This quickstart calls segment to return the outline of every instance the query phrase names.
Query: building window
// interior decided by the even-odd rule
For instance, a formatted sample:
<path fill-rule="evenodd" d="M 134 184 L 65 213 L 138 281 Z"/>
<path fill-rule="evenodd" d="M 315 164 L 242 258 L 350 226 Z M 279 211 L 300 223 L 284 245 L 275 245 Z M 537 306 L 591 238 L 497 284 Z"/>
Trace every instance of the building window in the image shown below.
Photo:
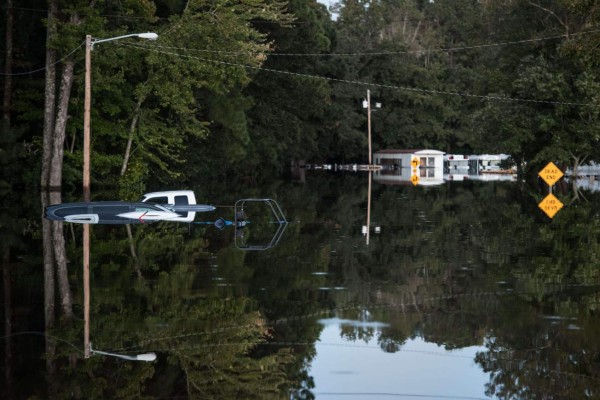
<path fill-rule="evenodd" d="M 420 168 L 419 170 L 419 174 L 421 178 L 435 178 L 435 169 L 431 168 Z"/>
<path fill-rule="evenodd" d="M 435 167 L 435 158 L 433 157 L 420 157 L 420 166 L 423 168 L 431 168 Z"/>

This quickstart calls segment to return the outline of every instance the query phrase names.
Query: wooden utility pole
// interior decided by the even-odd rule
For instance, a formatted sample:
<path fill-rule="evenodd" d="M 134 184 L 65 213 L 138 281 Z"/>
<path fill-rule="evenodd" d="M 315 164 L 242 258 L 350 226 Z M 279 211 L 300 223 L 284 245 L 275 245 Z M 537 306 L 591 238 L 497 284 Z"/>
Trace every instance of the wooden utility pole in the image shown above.
<path fill-rule="evenodd" d="M 366 228 L 367 226 L 366 237 L 366 245 L 369 246 L 370 238 L 370 229 L 371 219 L 370 215 L 371 209 L 371 200 L 372 178 L 372 171 L 368 171 L 368 195 L 367 216 L 367 223 Z"/>
<path fill-rule="evenodd" d="M 85 61 L 85 87 L 84 110 L 84 122 L 83 145 L 83 197 L 85 202 L 89 202 L 90 200 L 90 135 L 91 92 L 91 58 L 92 38 L 91 34 L 86 36 Z"/>
<path fill-rule="evenodd" d="M 84 303 L 84 358 L 90 358 L 90 228 L 89 224 L 83 224 L 83 281 Z"/>
<path fill-rule="evenodd" d="M 371 136 L 371 106 L 370 95 L 370 91 L 371 90 L 367 89 L 367 101 L 368 123 L 368 166 L 372 165 L 372 155 Z"/>
<path fill-rule="evenodd" d="M 83 195 L 84 201 L 88 202 L 91 200 L 90 187 L 90 142 L 91 84 L 91 58 L 92 36 L 86 34 L 85 65 L 85 88 L 84 111 L 83 158 Z M 90 350 L 90 286 L 89 282 L 90 278 L 90 226 L 87 224 L 83 224 L 83 268 L 84 314 L 84 357 L 87 358 L 91 357 Z"/>
<path fill-rule="evenodd" d="M 124 35 L 100 40 L 92 40 L 92 35 L 86 35 L 85 58 L 85 87 L 84 110 L 83 159 L 83 198 L 85 202 L 90 202 L 91 198 L 90 191 L 90 164 L 91 142 L 91 56 L 92 46 L 96 43 L 106 42 L 131 37 L 138 37 L 150 40 L 157 40 L 158 34 L 151 32 Z M 84 357 L 88 359 L 91 355 L 91 349 L 89 337 L 90 333 L 90 287 L 89 283 L 90 277 L 90 228 L 89 224 L 83 224 L 83 261 L 84 307 Z"/>

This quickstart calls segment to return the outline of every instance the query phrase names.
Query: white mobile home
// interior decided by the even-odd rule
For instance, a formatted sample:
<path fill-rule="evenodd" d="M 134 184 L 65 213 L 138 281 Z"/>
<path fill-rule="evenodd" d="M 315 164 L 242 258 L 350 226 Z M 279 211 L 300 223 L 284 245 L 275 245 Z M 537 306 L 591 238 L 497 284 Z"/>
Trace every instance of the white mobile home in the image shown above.
<path fill-rule="evenodd" d="M 469 170 L 469 156 L 460 154 L 444 154 L 444 172 L 447 174 L 468 174 Z"/>
<path fill-rule="evenodd" d="M 382 169 L 376 172 L 374 176 L 375 180 L 385 183 L 411 183 L 411 179 L 415 174 L 419 179 L 417 184 L 426 185 L 439 184 L 443 183 L 443 158 L 444 152 L 436 150 L 426 149 L 417 150 L 392 149 L 388 150 L 381 150 L 374 153 L 373 157 L 375 165 L 381 165 Z M 418 164 L 416 167 L 412 164 Z"/>
<path fill-rule="evenodd" d="M 506 168 L 509 162 L 511 157 L 506 154 L 486 154 L 482 155 L 474 155 L 469 157 L 469 162 L 470 174 L 491 173 L 495 172 L 499 172 Z"/>

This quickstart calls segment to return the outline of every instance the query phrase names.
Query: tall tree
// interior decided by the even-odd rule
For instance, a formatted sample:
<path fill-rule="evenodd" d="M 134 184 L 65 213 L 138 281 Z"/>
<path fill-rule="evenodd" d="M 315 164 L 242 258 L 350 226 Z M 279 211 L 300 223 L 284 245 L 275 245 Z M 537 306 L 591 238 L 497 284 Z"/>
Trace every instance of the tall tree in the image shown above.
<path fill-rule="evenodd" d="M 14 17 L 13 0 L 7 0 L 6 7 L 6 14 L 5 53 L 4 80 L 3 103 L 3 114 L 2 116 L 5 131 L 10 125 L 10 120 L 12 101 L 12 80 L 13 58 L 13 25 Z"/>
<path fill-rule="evenodd" d="M 256 21 L 257 27 L 268 34 L 269 39 L 273 44 L 271 54 L 267 54 L 264 70 L 258 72 L 246 92 L 252 98 L 253 106 L 248 112 L 250 119 L 250 141 L 245 163 L 255 169 L 259 166 L 263 173 L 278 173 L 293 160 L 313 158 L 320 153 L 319 144 L 328 134 L 327 109 L 329 105 L 330 90 L 328 82 L 301 75 L 320 76 L 325 74 L 331 40 L 331 22 L 324 6 L 314 1 L 303 1 L 293 0 L 288 2 L 288 12 L 294 16 L 294 22 L 289 26 L 266 25 Z"/>

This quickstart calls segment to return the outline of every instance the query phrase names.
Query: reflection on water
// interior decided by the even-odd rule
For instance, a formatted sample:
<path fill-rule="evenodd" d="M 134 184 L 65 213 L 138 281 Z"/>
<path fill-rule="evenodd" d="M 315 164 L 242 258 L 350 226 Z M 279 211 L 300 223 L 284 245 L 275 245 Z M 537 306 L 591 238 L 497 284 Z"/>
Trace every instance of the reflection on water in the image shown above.
<path fill-rule="evenodd" d="M 585 193 L 586 201 L 571 203 L 572 193 L 554 191 L 568 205 L 551 221 L 536 207 L 543 194 L 518 182 L 454 182 L 435 187 L 372 185 L 370 223 L 382 227 L 367 246 L 362 231 L 367 213 L 368 175 L 313 175 L 304 184 L 284 183 L 260 189 L 262 195 L 276 198 L 290 222 L 277 246 L 265 251 L 249 252 L 236 249 L 234 234 L 203 225 L 160 224 L 130 228 L 105 226 L 92 228 L 90 336 L 96 350 L 127 355 L 157 353 L 156 361 L 144 364 L 95 355 L 87 361 L 81 355 L 83 331 L 80 320 L 82 296 L 80 226 L 64 229 L 76 318 L 44 333 L 44 277 L 40 268 L 39 211 L 36 207 L 14 213 L 29 226 L 5 263 L 10 268 L 12 308 L 2 315 L 12 315 L 12 340 L 3 342 L 4 354 L 16 354 L 20 357 L 4 358 L 0 397 L 91 397 L 208 398 L 328 398 L 326 393 L 389 393 L 415 396 L 440 395 L 474 398 L 595 398 L 600 390 L 600 325 L 597 314 L 600 301 L 600 249 L 599 194 Z M 55 344 L 54 356 L 45 361 L 45 339 Z M 14 239 L 15 230 L 0 233 Z M 228 204 L 226 199 L 215 199 L 215 204 Z"/>
<path fill-rule="evenodd" d="M 323 331 L 316 346 L 317 355 L 312 363 L 310 371 L 315 383 L 314 392 L 317 398 L 336 399 L 347 398 L 350 393 L 356 398 L 443 398 L 469 399 L 486 398 L 483 394 L 488 377 L 473 361 L 478 352 L 485 349 L 481 346 L 471 346 L 458 349 L 446 350 L 433 343 L 429 343 L 420 338 L 409 339 L 392 352 L 382 350 L 384 343 L 378 343 L 377 339 L 354 341 L 340 335 L 340 325 L 330 324 Z"/>
<path fill-rule="evenodd" d="M 355 320 L 335 318 L 328 318 L 326 319 L 321 319 L 317 321 L 324 326 L 331 326 L 329 325 L 340 326 L 349 326 L 359 328 L 377 328 L 386 327 L 390 325 L 382 322 L 375 321 L 361 320 Z"/>

